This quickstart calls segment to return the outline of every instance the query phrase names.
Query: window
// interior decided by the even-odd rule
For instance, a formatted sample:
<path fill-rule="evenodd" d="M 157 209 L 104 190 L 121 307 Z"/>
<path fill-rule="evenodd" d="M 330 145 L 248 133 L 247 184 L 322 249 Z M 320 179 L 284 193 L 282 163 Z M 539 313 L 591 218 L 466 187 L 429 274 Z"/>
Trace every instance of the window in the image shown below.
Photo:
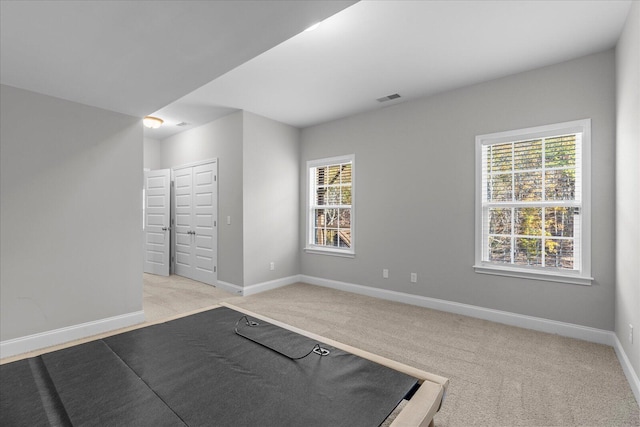
<path fill-rule="evenodd" d="M 590 285 L 590 206 L 590 119 L 512 131 L 476 136 L 476 259 L 475 272 Z"/>
<path fill-rule="evenodd" d="M 354 257 L 354 229 L 353 225 L 354 211 L 353 207 L 354 191 L 354 155 L 317 160 L 307 162 L 309 186 L 308 195 L 308 213 L 307 244 L 305 251 L 313 253 L 321 253 Z"/>

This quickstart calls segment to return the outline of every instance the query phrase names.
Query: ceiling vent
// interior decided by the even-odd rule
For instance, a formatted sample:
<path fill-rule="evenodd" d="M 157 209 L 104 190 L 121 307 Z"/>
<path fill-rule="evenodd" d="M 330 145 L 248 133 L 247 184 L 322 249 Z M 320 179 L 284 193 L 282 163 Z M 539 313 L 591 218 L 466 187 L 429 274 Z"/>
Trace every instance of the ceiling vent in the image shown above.
<path fill-rule="evenodd" d="M 400 98 L 401 96 L 397 93 L 396 93 L 380 98 L 377 99 L 378 102 L 384 102 Z"/>

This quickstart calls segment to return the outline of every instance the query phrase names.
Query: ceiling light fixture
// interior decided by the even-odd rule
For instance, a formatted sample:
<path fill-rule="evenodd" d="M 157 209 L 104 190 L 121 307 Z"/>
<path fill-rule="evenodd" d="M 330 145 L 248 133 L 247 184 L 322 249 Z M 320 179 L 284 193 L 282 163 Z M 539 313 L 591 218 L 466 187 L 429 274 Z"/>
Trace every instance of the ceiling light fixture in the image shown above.
<path fill-rule="evenodd" d="M 158 128 L 162 125 L 164 121 L 161 119 L 156 117 L 150 116 L 145 116 L 143 119 L 143 123 L 145 127 L 154 129 Z"/>
<path fill-rule="evenodd" d="M 303 31 L 308 32 L 315 30 L 319 27 L 321 23 L 319 22 L 310 26 Z"/>

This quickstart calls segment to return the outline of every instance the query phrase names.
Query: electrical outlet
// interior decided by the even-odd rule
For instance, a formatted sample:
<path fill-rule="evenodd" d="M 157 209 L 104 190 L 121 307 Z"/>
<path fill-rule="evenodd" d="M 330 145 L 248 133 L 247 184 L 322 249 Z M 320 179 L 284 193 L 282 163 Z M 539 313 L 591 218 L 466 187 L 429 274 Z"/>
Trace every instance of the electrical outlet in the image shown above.
<path fill-rule="evenodd" d="M 629 337 L 628 337 L 630 345 L 631 344 L 633 344 L 633 325 L 631 324 L 629 324 Z"/>
<path fill-rule="evenodd" d="M 411 273 L 410 278 L 411 283 L 417 283 L 417 273 Z"/>
<path fill-rule="evenodd" d="M 389 270 L 387 269 L 383 269 L 382 276 L 383 274 L 383 278 L 388 279 L 389 277 Z"/>
<path fill-rule="evenodd" d="M 275 269 L 275 262 L 270 262 L 270 271 L 274 271 Z"/>

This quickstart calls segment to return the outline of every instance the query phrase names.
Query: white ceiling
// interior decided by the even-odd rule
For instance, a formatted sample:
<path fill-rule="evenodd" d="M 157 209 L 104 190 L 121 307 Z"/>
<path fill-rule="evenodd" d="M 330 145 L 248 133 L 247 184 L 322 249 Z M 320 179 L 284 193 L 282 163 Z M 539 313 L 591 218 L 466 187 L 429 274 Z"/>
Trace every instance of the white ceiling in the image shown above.
<path fill-rule="evenodd" d="M 131 115 L 142 117 L 170 103 L 241 64 L 300 32 L 313 23 L 323 19 L 354 3 L 354 0 L 338 1 L 248 1 L 140 1 L 50 1 L 13 1 L 1 0 L 0 5 L 0 83 Z"/>
<path fill-rule="evenodd" d="M 139 116 L 152 113 L 167 121 L 159 130 L 145 130 L 145 135 L 160 139 L 242 109 L 302 128 L 311 125 L 598 52 L 615 46 L 631 6 L 631 0 L 480 1 L 402 1 L 364 0 L 334 14 L 352 3 L 320 1 L 192 2 L 157 2 L 155 11 L 146 10 L 151 2 L 37 2 L 39 7 L 2 3 L 2 83 Z M 299 32 L 315 20 L 327 18 L 315 32 Z M 397 92 L 402 97 L 382 104 L 375 99 Z M 175 126 L 184 121 L 188 126 Z"/>

